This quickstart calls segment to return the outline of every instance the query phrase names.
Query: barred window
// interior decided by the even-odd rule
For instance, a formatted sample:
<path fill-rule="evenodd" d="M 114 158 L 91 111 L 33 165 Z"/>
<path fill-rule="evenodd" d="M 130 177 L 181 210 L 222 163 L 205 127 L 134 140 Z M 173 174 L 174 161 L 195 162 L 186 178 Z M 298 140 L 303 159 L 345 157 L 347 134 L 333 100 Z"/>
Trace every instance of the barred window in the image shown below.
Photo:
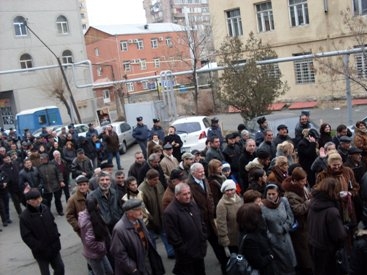
<path fill-rule="evenodd" d="M 296 84 L 315 83 L 315 73 L 313 65 L 313 60 L 311 59 L 302 59 L 304 60 L 300 60 L 294 61 L 294 68 L 295 72 Z M 294 54 L 294 56 L 303 55 L 305 54 Z"/>
<path fill-rule="evenodd" d="M 355 54 L 355 60 L 356 70 L 359 78 L 367 78 L 367 57 L 365 52 L 361 53 Z"/>

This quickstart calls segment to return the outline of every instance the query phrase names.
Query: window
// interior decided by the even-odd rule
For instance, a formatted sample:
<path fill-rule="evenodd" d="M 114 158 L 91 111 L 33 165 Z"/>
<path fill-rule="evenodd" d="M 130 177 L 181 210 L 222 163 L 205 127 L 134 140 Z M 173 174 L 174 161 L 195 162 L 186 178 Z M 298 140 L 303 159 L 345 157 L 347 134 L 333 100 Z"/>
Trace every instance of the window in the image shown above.
<path fill-rule="evenodd" d="M 66 34 L 69 33 L 68 21 L 67 20 L 65 16 L 59 16 L 56 21 L 56 22 L 58 33 L 62 34 Z"/>
<path fill-rule="evenodd" d="M 122 40 L 124 41 L 120 41 L 120 47 L 121 51 L 125 52 L 128 51 L 128 41 L 126 40 Z"/>
<path fill-rule="evenodd" d="M 95 56 L 99 56 L 100 52 L 99 54 L 99 49 L 97 48 L 94 49 Z"/>
<path fill-rule="evenodd" d="M 148 82 L 149 81 L 146 80 L 142 81 L 142 85 L 144 90 L 147 90 L 148 88 Z"/>
<path fill-rule="evenodd" d="M 16 37 L 17 36 L 27 36 L 26 20 L 21 16 L 17 16 L 14 20 L 13 23 Z"/>
<path fill-rule="evenodd" d="M 289 10 L 291 22 L 291 26 L 297 26 L 302 25 L 309 24 L 308 9 L 307 0 L 289 0 Z"/>
<path fill-rule="evenodd" d="M 242 24 L 241 20 L 240 9 L 237 9 L 229 11 L 226 12 L 227 18 L 228 31 L 228 35 L 232 37 L 235 37 L 243 35 Z"/>
<path fill-rule="evenodd" d="M 152 40 L 151 38 L 151 47 L 154 48 L 158 48 L 158 39 L 157 38 L 153 38 Z"/>
<path fill-rule="evenodd" d="M 143 70 L 147 70 L 147 64 L 145 59 L 140 59 L 140 69 Z"/>
<path fill-rule="evenodd" d="M 63 50 L 62 57 L 62 63 L 66 64 L 67 63 L 73 63 L 73 59 L 72 52 L 69 50 L 65 50 L 64 52 Z"/>
<path fill-rule="evenodd" d="M 87 18 L 85 17 L 85 13 L 81 13 L 80 15 L 82 19 L 83 19 Z"/>
<path fill-rule="evenodd" d="M 265 3 L 257 4 L 256 7 L 258 26 L 259 32 L 264 32 L 274 30 L 274 24 L 272 8 L 272 4 L 270 1 Z"/>
<path fill-rule="evenodd" d="M 166 45 L 171 48 L 173 45 L 171 37 L 167 37 L 166 40 Z"/>
<path fill-rule="evenodd" d="M 133 82 L 129 82 L 127 83 L 126 84 L 128 93 L 129 92 L 133 92 L 134 90 L 134 86 Z"/>
<path fill-rule="evenodd" d="M 155 58 L 153 59 L 154 67 L 155 68 L 159 68 L 160 66 L 160 59 L 159 58 Z"/>
<path fill-rule="evenodd" d="M 86 24 L 82 24 L 82 29 L 85 30 L 87 29 L 87 25 Z"/>
<path fill-rule="evenodd" d="M 366 15 L 367 13 L 367 0 L 353 0 L 353 3 L 354 15 Z"/>
<path fill-rule="evenodd" d="M 131 66 L 130 61 L 124 61 L 123 63 L 123 67 L 125 72 L 131 72 Z"/>
<path fill-rule="evenodd" d="M 359 78 L 367 78 L 367 57 L 365 52 L 363 52 L 355 55 L 355 61 L 357 74 Z"/>
<path fill-rule="evenodd" d="M 20 61 L 21 69 L 25 69 L 32 68 L 33 66 L 32 57 L 28 54 L 24 54 L 20 57 Z"/>
<path fill-rule="evenodd" d="M 138 39 L 137 42 L 137 49 L 140 50 L 144 49 L 144 44 L 142 39 Z"/>
<path fill-rule="evenodd" d="M 102 66 L 97 66 L 96 72 L 97 70 L 97 76 L 102 76 L 102 72 L 103 72 Z"/>
<path fill-rule="evenodd" d="M 107 88 L 106 90 L 103 90 L 103 99 L 104 103 L 109 103 L 111 102 L 110 97 L 110 92 Z"/>
<path fill-rule="evenodd" d="M 313 66 L 313 62 L 312 59 L 303 59 L 305 60 L 300 60 L 294 61 L 294 67 L 296 80 L 296 84 L 313 83 L 315 83 L 315 74 Z M 305 53 L 303 54 L 294 54 L 294 56 L 303 55 L 309 53 Z"/>

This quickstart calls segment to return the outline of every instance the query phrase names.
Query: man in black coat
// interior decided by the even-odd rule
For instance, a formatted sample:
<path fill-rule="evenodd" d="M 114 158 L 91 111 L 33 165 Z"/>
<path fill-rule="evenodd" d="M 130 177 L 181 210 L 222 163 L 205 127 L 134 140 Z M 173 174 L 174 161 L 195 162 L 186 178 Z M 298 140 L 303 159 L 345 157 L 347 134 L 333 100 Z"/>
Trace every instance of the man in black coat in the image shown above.
<path fill-rule="evenodd" d="M 176 261 L 174 268 L 172 272 L 176 274 L 198 275 L 205 274 L 205 269 L 204 258 L 206 254 L 207 246 L 206 242 L 207 238 L 206 233 L 206 227 L 201 215 L 200 210 L 197 205 L 192 199 L 190 186 L 185 183 L 180 183 L 175 186 L 175 198 L 168 206 L 164 212 L 163 220 L 169 243 L 173 245 L 175 251 Z"/>
<path fill-rule="evenodd" d="M 172 154 L 180 163 L 181 159 L 181 148 L 183 145 L 183 143 L 179 135 L 176 134 L 176 129 L 174 126 L 170 126 L 168 130 L 168 135 L 164 137 L 163 146 L 168 143 L 172 145 L 173 150 Z"/>
<path fill-rule="evenodd" d="M 41 275 L 45 275 L 50 274 L 49 265 L 52 266 L 55 275 L 64 275 L 64 265 L 60 253 L 61 248 L 60 237 L 57 226 L 54 220 L 54 217 L 47 206 L 43 204 L 41 204 L 42 200 L 41 194 L 37 188 L 32 188 L 25 196 L 27 207 L 22 213 L 20 217 L 20 233 L 22 239 L 31 250 L 33 255 L 39 266 Z"/>

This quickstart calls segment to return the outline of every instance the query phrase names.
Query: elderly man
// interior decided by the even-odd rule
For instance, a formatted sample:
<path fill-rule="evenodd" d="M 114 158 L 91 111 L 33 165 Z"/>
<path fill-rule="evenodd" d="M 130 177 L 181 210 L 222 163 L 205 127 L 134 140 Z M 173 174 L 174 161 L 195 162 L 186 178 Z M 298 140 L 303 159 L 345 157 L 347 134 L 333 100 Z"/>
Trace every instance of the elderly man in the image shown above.
<path fill-rule="evenodd" d="M 39 172 L 41 180 L 41 184 L 44 191 L 43 196 L 45 200 L 45 204 L 51 209 L 51 205 L 52 197 L 54 197 L 56 210 L 60 216 L 64 215 L 63 211 L 63 207 L 61 201 L 62 189 L 65 185 L 63 180 L 63 176 L 58 169 L 55 164 L 49 162 L 49 158 L 48 154 L 43 153 L 45 154 L 41 154 L 41 164 L 39 167 Z"/>
<path fill-rule="evenodd" d="M 204 258 L 206 254 L 207 245 L 206 242 L 206 227 L 199 208 L 192 198 L 190 186 L 185 183 L 178 183 L 175 187 L 175 197 L 164 212 L 164 227 L 167 233 L 168 239 L 174 248 L 176 257 L 176 262 L 173 270 L 173 274 L 188 275 L 201 275 L 205 274 L 205 267 Z"/>
<path fill-rule="evenodd" d="M 162 206 L 164 211 L 166 208 L 174 198 L 174 190 L 176 185 L 182 182 L 187 182 L 188 176 L 185 172 L 180 169 L 176 168 L 177 169 L 172 170 L 169 181 L 168 186 L 163 195 L 162 202 Z"/>
<path fill-rule="evenodd" d="M 208 241 L 212 247 L 215 254 L 217 258 L 221 265 L 222 272 L 225 273 L 227 258 L 223 247 L 219 245 L 218 240 L 216 228 L 214 221 L 215 208 L 211 191 L 208 183 L 205 178 L 205 174 L 203 165 L 199 163 L 194 163 L 190 169 L 191 175 L 189 176 L 188 183 L 191 189 L 192 196 L 195 201 L 199 207 L 208 233 Z"/>
<path fill-rule="evenodd" d="M 111 186 L 111 180 L 110 175 L 102 172 L 97 176 L 98 188 L 91 192 L 88 196 L 94 197 L 97 199 L 100 211 L 102 218 L 108 227 L 111 233 L 113 228 L 122 215 L 122 211 L 120 201 L 120 197 L 119 199 L 117 193 Z"/>
<path fill-rule="evenodd" d="M 20 232 L 23 242 L 31 249 L 33 256 L 36 260 L 39 266 L 41 275 L 50 275 L 49 266 L 51 265 L 55 275 L 62 275 L 65 273 L 64 266 L 60 253 L 61 248 L 60 235 L 54 217 L 47 206 L 42 204 L 42 199 L 41 194 L 38 189 L 32 188 L 25 196 L 27 207 L 20 216 Z"/>
<path fill-rule="evenodd" d="M 146 208 L 150 214 L 149 221 L 147 227 L 152 240 L 155 247 L 155 240 L 157 236 L 160 236 L 166 250 L 168 258 L 174 258 L 174 252 L 172 246 L 168 244 L 167 238 L 162 225 L 162 218 L 163 212 L 162 201 L 163 197 L 164 189 L 162 185 L 159 180 L 159 173 L 154 169 L 150 169 L 146 174 L 145 180 L 142 182 L 138 188 L 138 190 L 142 192 L 143 201 Z"/>
<path fill-rule="evenodd" d="M 162 260 L 155 249 L 146 227 L 142 220 L 143 216 L 142 207 L 142 200 L 132 199 L 126 202 L 123 206 L 124 214 L 118 222 L 113 230 L 110 251 L 114 258 L 115 266 L 115 275 L 133 274 L 140 275 L 150 275 L 148 274 L 160 275 L 165 274 L 165 272 Z"/>
<path fill-rule="evenodd" d="M 179 164 L 178 160 L 172 155 L 173 149 L 171 144 L 168 143 L 164 145 L 163 150 L 163 157 L 161 161 L 160 160 L 160 165 L 166 177 L 167 181 L 168 181 L 169 178 L 172 170 L 176 168 Z"/>

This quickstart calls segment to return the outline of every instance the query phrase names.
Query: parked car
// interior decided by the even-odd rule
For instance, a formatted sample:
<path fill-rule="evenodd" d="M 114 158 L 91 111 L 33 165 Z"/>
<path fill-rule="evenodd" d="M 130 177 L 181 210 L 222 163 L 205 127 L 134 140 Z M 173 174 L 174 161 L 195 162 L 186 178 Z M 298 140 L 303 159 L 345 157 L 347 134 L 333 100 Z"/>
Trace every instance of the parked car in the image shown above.
<path fill-rule="evenodd" d="M 209 118 L 205 116 L 193 116 L 189 117 L 186 117 L 175 120 L 172 124 L 176 128 L 176 132 L 180 137 L 183 142 L 183 147 L 182 145 L 181 152 L 193 151 L 191 150 L 195 149 L 200 150 L 205 150 L 205 144 L 207 137 L 208 130 L 211 124 Z"/>
<path fill-rule="evenodd" d="M 265 116 L 268 123 L 268 127 L 273 131 L 275 137 L 277 133 L 277 126 L 281 124 L 284 124 L 288 126 L 288 134 L 292 139 L 295 138 L 295 128 L 297 124 L 299 121 L 299 116 L 294 114 L 295 113 L 281 112 L 276 112 L 278 113 L 273 113 Z M 259 116 L 252 119 L 246 123 L 246 126 L 252 137 L 254 137 L 256 132 L 259 130 L 259 126 L 257 122 L 258 119 L 263 116 Z M 311 128 L 315 129 L 319 132 L 319 125 L 314 122 L 310 120 Z"/>
<path fill-rule="evenodd" d="M 54 125 L 52 126 L 48 126 L 46 127 L 47 131 L 51 130 L 52 131 L 58 131 L 56 130 L 60 128 L 61 130 L 62 125 Z M 31 134 L 35 137 L 39 137 L 40 136 L 42 132 L 42 128 L 40 128 L 38 129 Z"/>
<path fill-rule="evenodd" d="M 113 127 L 114 131 L 117 133 L 119 139 L 120 147 L 120 153 L 122 154 L 126 153 L 128 147 L 129 147 L 135 143 L 135 140 L 132 135 L 133 131 L 133 129 L 127 122 L 123 121 L 118 121 L 116 122 L 110 123 Z M 105 126 L 104 126 L 95 127 L 99 134 L 101 134 Z"/>
<path fill-rule="evenodd" d="M 89 129 L 88 125 L 86 124 L 74 124 L 74 126 L 76 133 L 80 136 L 86 137 L 86 134 Z M 64 127 L 65 127 L 67 132 L 68 132 L 68 126 L 60 126 L 55 129 L 58 135 L 61 132 L 61 128 Z"/>

